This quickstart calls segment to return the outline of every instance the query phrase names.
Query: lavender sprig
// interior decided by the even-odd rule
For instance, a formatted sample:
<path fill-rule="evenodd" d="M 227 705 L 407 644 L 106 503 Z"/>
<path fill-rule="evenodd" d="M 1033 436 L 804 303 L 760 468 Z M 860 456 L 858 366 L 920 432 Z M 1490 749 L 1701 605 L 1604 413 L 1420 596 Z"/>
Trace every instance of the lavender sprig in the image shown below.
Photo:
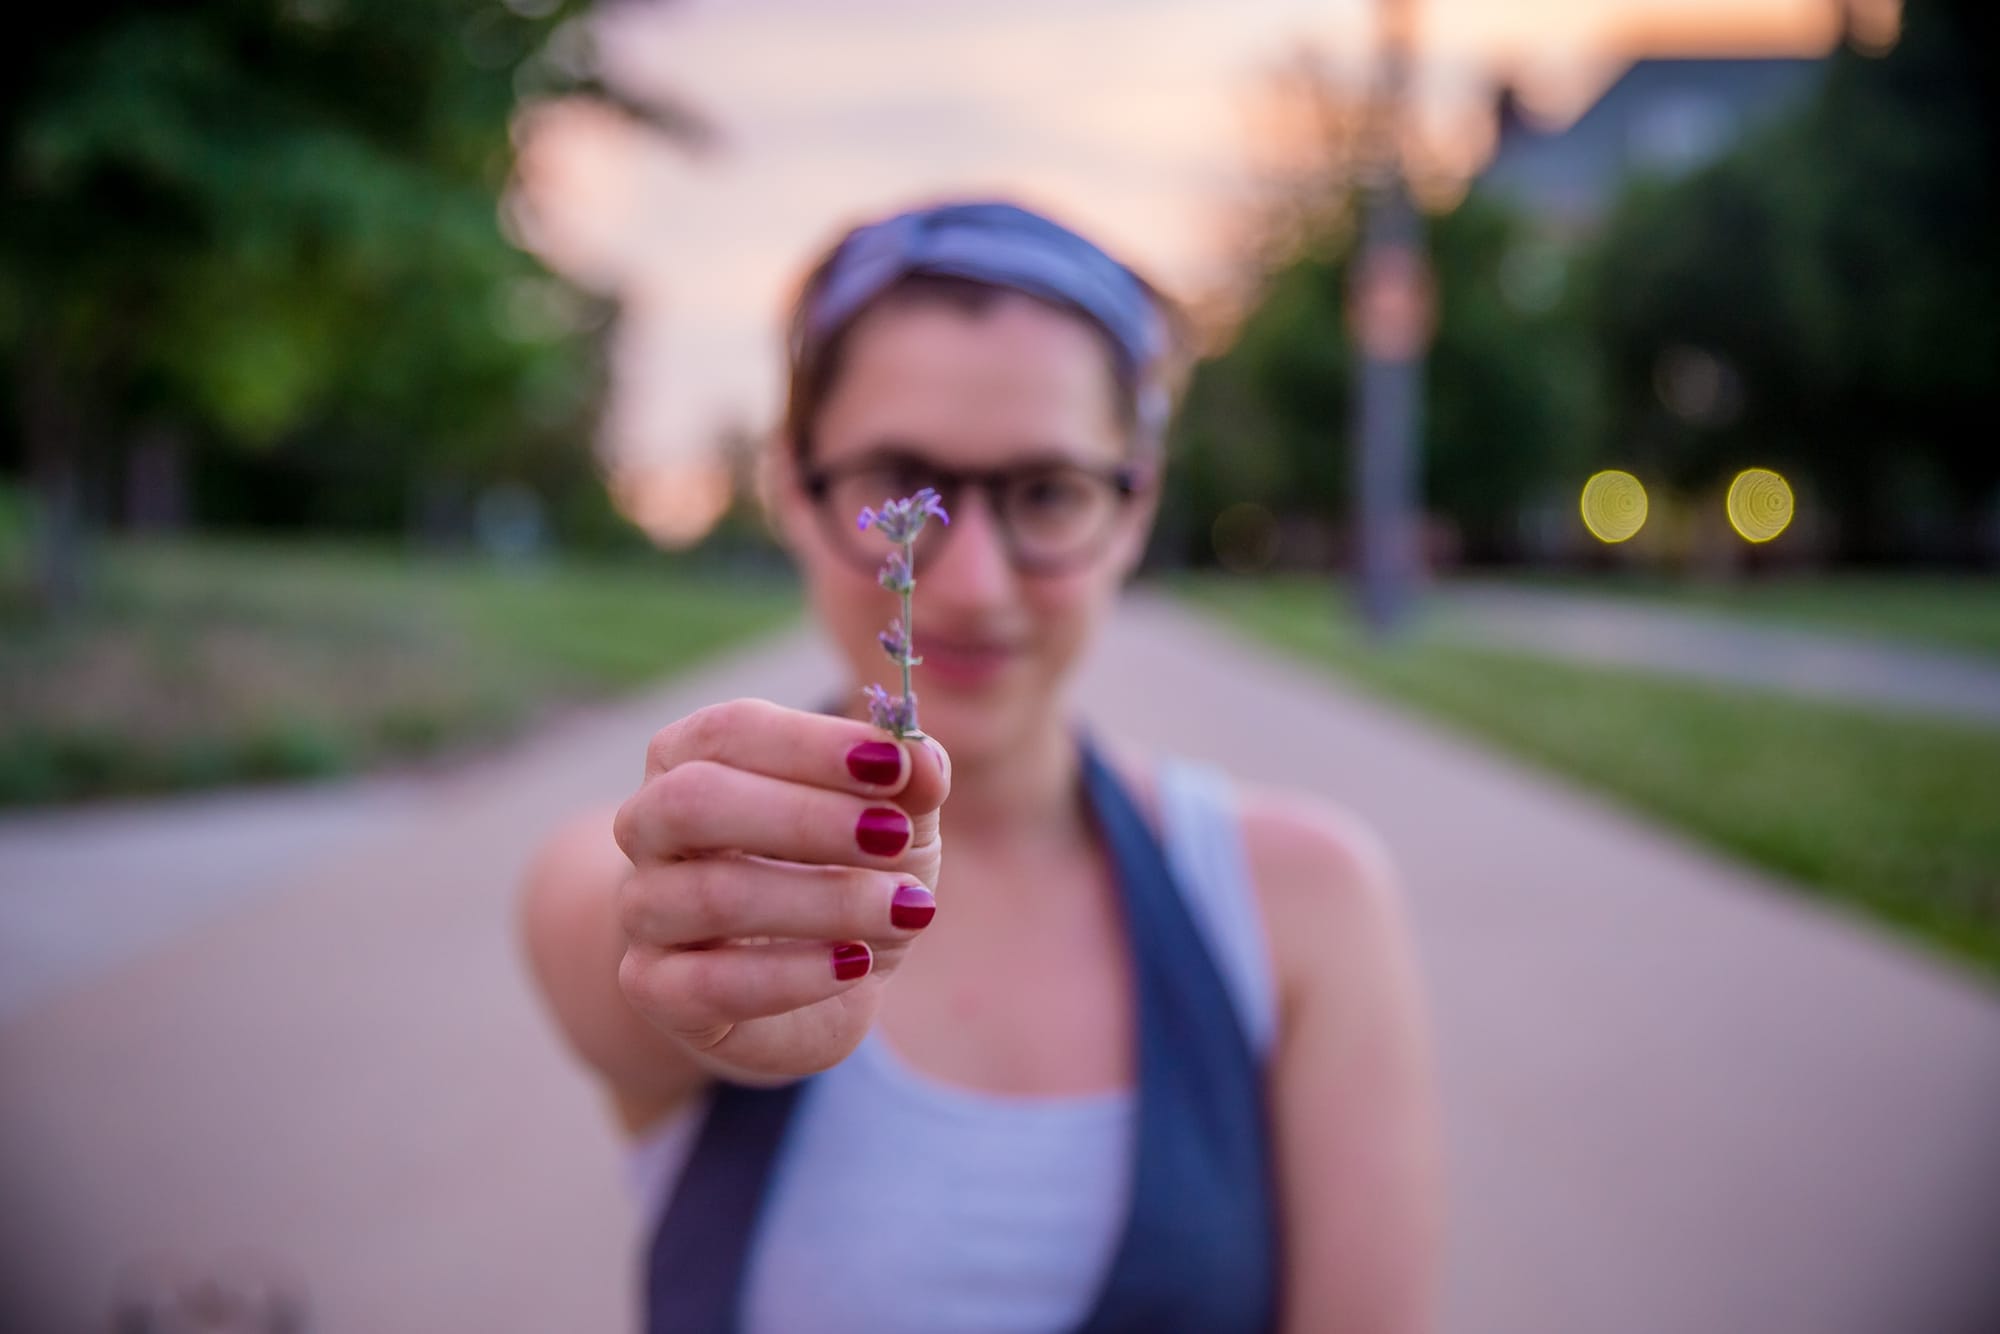
<path fill-rule="evenodd" d="M 892 697 L 880 684 L 864 687 L 873 723 L 901 738 L 922 737 L 917 721 L 917 699 L 911 685 L 910 669 L 922 660 L 913 655 L 914 543 L 928 518 L 934 516 L 947 525 L 950 518 L 937 492 L 927 486 L 908 498 L 887 500 L 879 510 L 864 506 L 856 521 L 861 532 L 873 527 L 898 546 L 878 573 L 878 581 L 887 590 L 900 595 L 902 613 L 878 639 L 888 656 L 901 667 L 902 693 Z"/>

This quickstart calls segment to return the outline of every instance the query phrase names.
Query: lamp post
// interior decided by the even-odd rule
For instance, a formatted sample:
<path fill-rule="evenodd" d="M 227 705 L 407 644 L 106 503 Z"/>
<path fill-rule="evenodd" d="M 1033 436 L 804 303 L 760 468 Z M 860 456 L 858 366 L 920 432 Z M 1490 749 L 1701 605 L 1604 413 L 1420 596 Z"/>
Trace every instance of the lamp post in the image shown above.
<path fill-rule="evenodd" d="M 1421 222 L 1407 189 L 1400 152 L 1415 45 L 1414 0 L 1378 0 L 1378 52 L 1367 145 L 1359 248 L 1351 282 L 1348 309 L 1354 343 L 1359 351 L 1354 439 L 1358 588 L 1364 622 L 1380 638 L 1400 627 L 1410 607 L 1418 572 L 1418 489 L 1423 361 L 1432 333 L 1435 303 Z"/>

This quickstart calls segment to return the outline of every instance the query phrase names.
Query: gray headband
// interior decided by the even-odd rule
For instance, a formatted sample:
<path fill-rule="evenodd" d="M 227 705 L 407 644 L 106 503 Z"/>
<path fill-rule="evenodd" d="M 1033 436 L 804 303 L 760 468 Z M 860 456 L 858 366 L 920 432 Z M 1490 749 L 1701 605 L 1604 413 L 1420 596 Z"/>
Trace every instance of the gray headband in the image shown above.
<path fill-rule="evenodd" d="M 841 242 L 806 315 L 806 336 L 821 341 L 899 278 L 916 273 L 956 276 L 1013 289 L 1079 308 L 1112 335 L 1126 371 L 1139 380 L 1166 349 L 1165 321 L 1138 276 L 1091 242 L 1045 217 L 1007 202 L 956 202 L 908 211 L 855 229 Z"/>

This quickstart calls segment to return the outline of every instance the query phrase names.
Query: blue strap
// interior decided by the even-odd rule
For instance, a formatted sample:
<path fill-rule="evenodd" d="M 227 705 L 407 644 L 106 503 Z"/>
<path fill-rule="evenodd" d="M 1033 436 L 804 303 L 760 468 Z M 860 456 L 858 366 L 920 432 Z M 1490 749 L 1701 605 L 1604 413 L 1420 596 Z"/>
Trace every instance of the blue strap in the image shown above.
<path fill-rule="evenodd" d="M 1186 1329 L 1225 1334 L 1274 1328 L 1279 1285 L 1276 1202 L 1261 1072 L 1231 997 L 1173 879 L 1159 842 L 1116 776 L 1080 734 L 1083 788 L 1116 870 L 1136 982 L 1139 1082 L 1133 1187 L 1126 1225 L 1095 1307 L 1080 1334 Z M 732 1334 L 738 1327 L 750 1249 L 788 1124 L 810 1080 L 774 1090 L 719 1083 L 682 1178 L 651 1242 L 647 1276 L 648 1334 Z"/>
<path fill-rule="evenodd" d="M 775 1088 L 758 1088 L 718 1080 L 702 1126 L 668 1210 L 653 1234 L 647 1265 L 647 1334 L 736 1331 L 749 1249 L 756 1232 L 756 1220 L 768 1191 L 779 1149 L 806 1080 Z"/>
<path fill-rule="evenodd" d="M 1180 1329 L 1219 1334 L 1273 1329 L 1276 1321 L 1279 1249 L 1263 1080 L 1235 1005 L 1174 881 L 1161 845 L 1119 780 L 1086 739 L 1082 747 L 1084 780 L 1096 820 L 1117 869 L 1138 994 L 1139 1084 L 1136 1165 L 1127 1225 L 1095 1309 L 1081 1328 L 1084 1334 Z"/>

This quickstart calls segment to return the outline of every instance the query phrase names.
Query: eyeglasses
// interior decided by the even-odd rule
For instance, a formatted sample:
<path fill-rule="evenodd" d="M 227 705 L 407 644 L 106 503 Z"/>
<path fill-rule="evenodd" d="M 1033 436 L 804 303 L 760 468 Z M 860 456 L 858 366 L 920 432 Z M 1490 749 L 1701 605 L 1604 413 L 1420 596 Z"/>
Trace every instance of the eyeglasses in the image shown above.
<path fill-rule="evenodd" d="M 886 499 L 914 494 L 920 487 L 934 487 L 947 510 L 956 513 L 967 486 L 979 489 L 997 523 L 1010 563 L 1022 573 L 1050 574 L 1081 567 L 1100 554 L 1114 531 L 1116 518 L 1143 486 L 1146 472 L 1135 464 L 1096 468 L 1060 460 L 1033 461 L 997 469 L 954 469 L 935 464 L 913 454 L 879 453 L 831 467 L 806 467 L 802 480 L 833 546 L 857 568 L 873 572 L 887 556 L 891 546 L 877 531 L 857 532 L 855 517 L 864 506 L 878 506 Z M 935 555 L 952 530 L 947 524 L 926 524 L 916 541 L 915 554 L 919 566 Z"/>

